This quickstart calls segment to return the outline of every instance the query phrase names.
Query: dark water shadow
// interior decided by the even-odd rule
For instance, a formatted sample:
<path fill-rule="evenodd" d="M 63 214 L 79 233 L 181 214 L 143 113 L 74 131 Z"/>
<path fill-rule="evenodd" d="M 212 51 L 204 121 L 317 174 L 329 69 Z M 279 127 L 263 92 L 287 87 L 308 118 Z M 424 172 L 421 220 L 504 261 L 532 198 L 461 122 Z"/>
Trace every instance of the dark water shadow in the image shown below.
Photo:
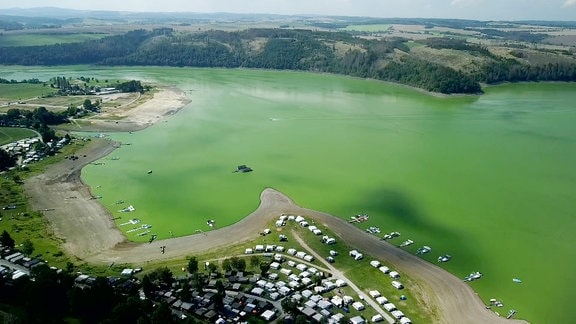
<path fill-rule="evenodd" d="M 459 251 L 474 249 L 473 242 L 470 242 L 466 233 L 457 232 L 436 223 L 419 207 L 417 201 L 408 194 L 399 189 L 391 188 L 379 188 L 364 195 L 360 202 L 361 205 L 365 207 L 365 210 L 375 214 L 370 217 L 370 224 L 383 226 L 383 233 L 395 230 L 386 225 L 389 223 L 386 219 L 393 218 L 395 223 L 402 227 L 402 241 L 408 238 L 415 241 L 414 246 L 431 245 L 433 249 L 432 255 L 425 258 L 431 260 L 436 258 L 441 254 L 447 253 L 452 254 L 452 251 L 443 251 L 440 249 L 434 249 L 434 242 L 425 242 L 416 237 L 418 232 L 424 232 L 431 233 L 429 237 L 438 237 L 438 241 L 449 242 L 450 246 L 457 246 Z M 460 259 L 458 262 L 464 262 L 467 264 L 478 264 L 479 260 L 471 254 L 465 255 L 452 255 Z M 401 241 L 395 241 L 399 244 Z M 414 229 L 413 233 L 410 229 Z"/>

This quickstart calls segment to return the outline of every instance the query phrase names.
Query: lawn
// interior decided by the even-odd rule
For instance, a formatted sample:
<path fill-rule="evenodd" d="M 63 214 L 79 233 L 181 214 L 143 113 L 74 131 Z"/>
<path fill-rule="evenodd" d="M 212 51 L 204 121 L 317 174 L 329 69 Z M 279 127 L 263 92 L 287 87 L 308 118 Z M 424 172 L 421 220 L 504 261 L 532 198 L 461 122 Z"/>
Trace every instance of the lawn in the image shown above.
<path fill-rule="evenodd" d="M 37 136 L 37 133 L 29 129 L 24 128 L 4 127 L 0 127 L 0 145 L 4 145 L 10 143 L 23 139 Z"/>
<path fill-rule="evenodd" d="M 17 83 L 19 84 L 0 84 L 0 104 L 2 101 L 19 100 L 24 100 L 41 96 L 44 96 L 55 92 L 55 90 L 46 85 L 42 84 Z"/>

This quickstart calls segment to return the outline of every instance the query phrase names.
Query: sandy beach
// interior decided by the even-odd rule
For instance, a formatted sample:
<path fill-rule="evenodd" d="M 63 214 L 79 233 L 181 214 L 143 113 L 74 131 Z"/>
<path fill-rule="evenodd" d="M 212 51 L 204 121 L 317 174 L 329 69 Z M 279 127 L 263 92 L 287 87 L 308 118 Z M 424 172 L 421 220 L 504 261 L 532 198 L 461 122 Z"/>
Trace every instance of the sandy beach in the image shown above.
<path fill-rule="evenodd" d="M 116 226 L 110 215 L 97 199 L 93 199 L 88 187 L 81 180 L 81 171 L 84 166 L 111 153 L 119 144 L 107 139 L 94 139 L 76 154 L 81 157 L 76 161 L 65 160 L 50 166 L 46 172 L 26 180 L 25 189 L 33 209 L 42 211 L 49 222 L 56 237 L 62 240 L 64 251 L 86 262 L 106 264 L 113 262 L 141 265 L 147 262 L 173 259 L 255 239 L 258 235 L 257 229 L 263 228 L 271 221 L 283 213 L 304 215 L 331 229 L 349 244 L 376 258 L 384 260 L 417 281 L 414 290 L 426 303 L 425 309 L 437 310 L 439 323 L 508 323 L 512 321 L 499 317 L 489 310 L 467 283 L 437 266 L 364 232 L 340 218 L 296 205 L 290 198 L 271 188 L 264 190 L 261 194 L 259 207 L 236 224 L 205 233 L 144 244 L 129 242 Z M 90 131 L 134 131 L 143 129 L 176 112 L 191 101 L 180 91 L 173 88 L 165 88 L 154 94 L 153 98 L 137 106 L 118 113 L 122 118 L 112 121 L 103 116 L 91 120 Z M 167 246 L 165 255 L 158 253 L 160 246 Z"/>

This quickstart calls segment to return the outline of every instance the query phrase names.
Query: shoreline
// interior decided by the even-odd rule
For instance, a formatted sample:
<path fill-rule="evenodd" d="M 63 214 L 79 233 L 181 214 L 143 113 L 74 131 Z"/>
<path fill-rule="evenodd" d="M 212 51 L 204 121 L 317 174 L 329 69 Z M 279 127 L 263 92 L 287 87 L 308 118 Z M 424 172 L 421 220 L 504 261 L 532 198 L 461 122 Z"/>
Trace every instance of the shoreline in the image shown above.
<path fill-rule="evenodd" d="M 43 212 L 56 237 L 63 240 L 63 250 L 84 262 L 108 264 L 112 262 L 119 263 L 146 264 L 146 262 L 181 258 L 191 254 L 248 241 L 259 237 L 254 228 L 263 228 L 273 219 L 284 213 L 302 214 L 317 220 L 333 231 L 349 244 L 391 264 L 417 281 L 416 289 L 419 295 L 438 312 L 439 323 L 510 323 L 510 321 L 499 317 L 487 309 L 471 287 L 458 278 L 441 268 L 375 237 L 366 233 L 342 219 L 328 214 L 298 206 L 290 198 L 271 188 L 265 189 L 260 196 L 260 203 L 257 209 L 233 225 L 208 232 L 206 236 L 199 234 L 157 241 L 148 244 L 129 242 L 116 225 L 109 212 L 97 199 L 93 199 L 89 188 L 81 179 L 81 171 L 84 166 L 108 155 L 118 147 L 119 143 L 106 139 L 93 139 L 77 153 L 83 157 L 75 161 L 65 160 L 48 167 L 46 172 L 26 180 L 24 187 L 33 209 L 39 211 L 51 209 L 55 211 Z M 172 111 L 177 112 L 188 103 L 180 97 L 168 99 L 160 95 L 156 99 L 165 101 L 159 102 L 153 98 L 140 106 L 144 106 L 148 115 L 135 121 L 128 113 L 126 123 L 122 123 L 123 131 L 135 131 L 124 127 L 138 125 L 144 128 L 151 126 L 149 116 L 163 116 Z M 159 245 L 169 246 L 164 255 L 158 255 Z M 177 95 L 178 91 L 172 90 L 164 95 Z M 152 118 L 156 122 L 163 118 Z"/>

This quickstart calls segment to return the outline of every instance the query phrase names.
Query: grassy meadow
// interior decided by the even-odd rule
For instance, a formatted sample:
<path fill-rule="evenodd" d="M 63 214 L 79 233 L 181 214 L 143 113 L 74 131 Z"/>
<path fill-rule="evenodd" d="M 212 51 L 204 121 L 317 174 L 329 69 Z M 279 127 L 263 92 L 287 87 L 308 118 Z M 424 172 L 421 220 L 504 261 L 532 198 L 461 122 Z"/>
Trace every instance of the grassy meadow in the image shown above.
<path fill-rule="evenodd" d="M 37 136 L 37 133 L 29 129 L 24 128 L 4 127 L 0 127 L 0 145 L 3 145 L 23 139 Z"/>
<path fill-rule="evenodd" d="M 57 44 L 72 43 L 85 42 L 83 41 L 98 39 L 108 36 L 107 34 L 89 33 L 72 33 L 68 34 L 64 33 L 44 33 L 22 34 L 14 34 L 4 34 L 0 36 L 0 41 L 4 47 L 21 46 L 37 46 Z"/>
<path fill-rule="evenodd" d="M 177 114 L 143 131 L 108 135 L 125 144 L 109 156 L 83 170 L 83 178 L 114 216 L 129 239 L 143 241 L 125 222 L 137 217 L 161 238 L 191 234 L 198 230 L 210 230 L 205 221 L 213 218 L 218 226 L 230 225 L 255 209 L 262 189 L 272 187 L 288 195 L 300 205 L 346 218 L 359 213 L 368 213 L 371 220 L 362 226 L 379 226 L 383 232 L 399 231 L 403 235 L 392 243 L 410 239 L 415 241 L 409 252 L 428 244 L 433 250 L 425 259 L 435 263 L 439 254 L 452 254 L 453 260 L 440 265 L 461 278 L 475 270 L 484 273 L 483 279 L 470 283 L 484 300 L 496 298 L 504 302 L 506 309 L 516 309 L 519 317 L 536 323 L 576 321 L 575 315 L 558 309 L 567 309 L 576 292 L 566 287 L 576 269 L 572 232 L 576 226 L 572 203 L 576 198 L 574 187 L 576 154 L 574 147 L 576 112 L 572 107 L 576 92 L 573 84 L 518 84 L 487 88 L 485 95 L 441 98 L 428 95 L 406 88 L 374 81 L 307 73 L 241 70 L 162 68 L 124 68 L 106 69 L 74 67 L 25 70 L 14 67 L 10 79 L 84 73 L 98 77 L 148 80 L 177 86 L 189 95 L 193 101 Z M 241 163 L 252 167 L 254 172 L 243 174 L 233 172 Z M 136 207 L 133 213 L 118 212 L 129 205 Z M 512 278 L 521 278 L 522 284 L 513 283 Z M 547 299 L 536 296 L 556 296 Z"/>
<path fill-rule="evenodd" d="M 0 101 L 15 100 L 24 100 L 40 96 L 47 95 L 54 92 L 54 89 L 44 85 L 40 84 L 4 84 L 0 83 Z"/>
<path fill-rule="evenodd" d="M 344 28 L 341 29 L 347 31 L 369 32 L 385 32 L 389 30 L 392 26 L 393 25 L 387 24 L 368 24 L 364 25 L 350 25 Z"/>

